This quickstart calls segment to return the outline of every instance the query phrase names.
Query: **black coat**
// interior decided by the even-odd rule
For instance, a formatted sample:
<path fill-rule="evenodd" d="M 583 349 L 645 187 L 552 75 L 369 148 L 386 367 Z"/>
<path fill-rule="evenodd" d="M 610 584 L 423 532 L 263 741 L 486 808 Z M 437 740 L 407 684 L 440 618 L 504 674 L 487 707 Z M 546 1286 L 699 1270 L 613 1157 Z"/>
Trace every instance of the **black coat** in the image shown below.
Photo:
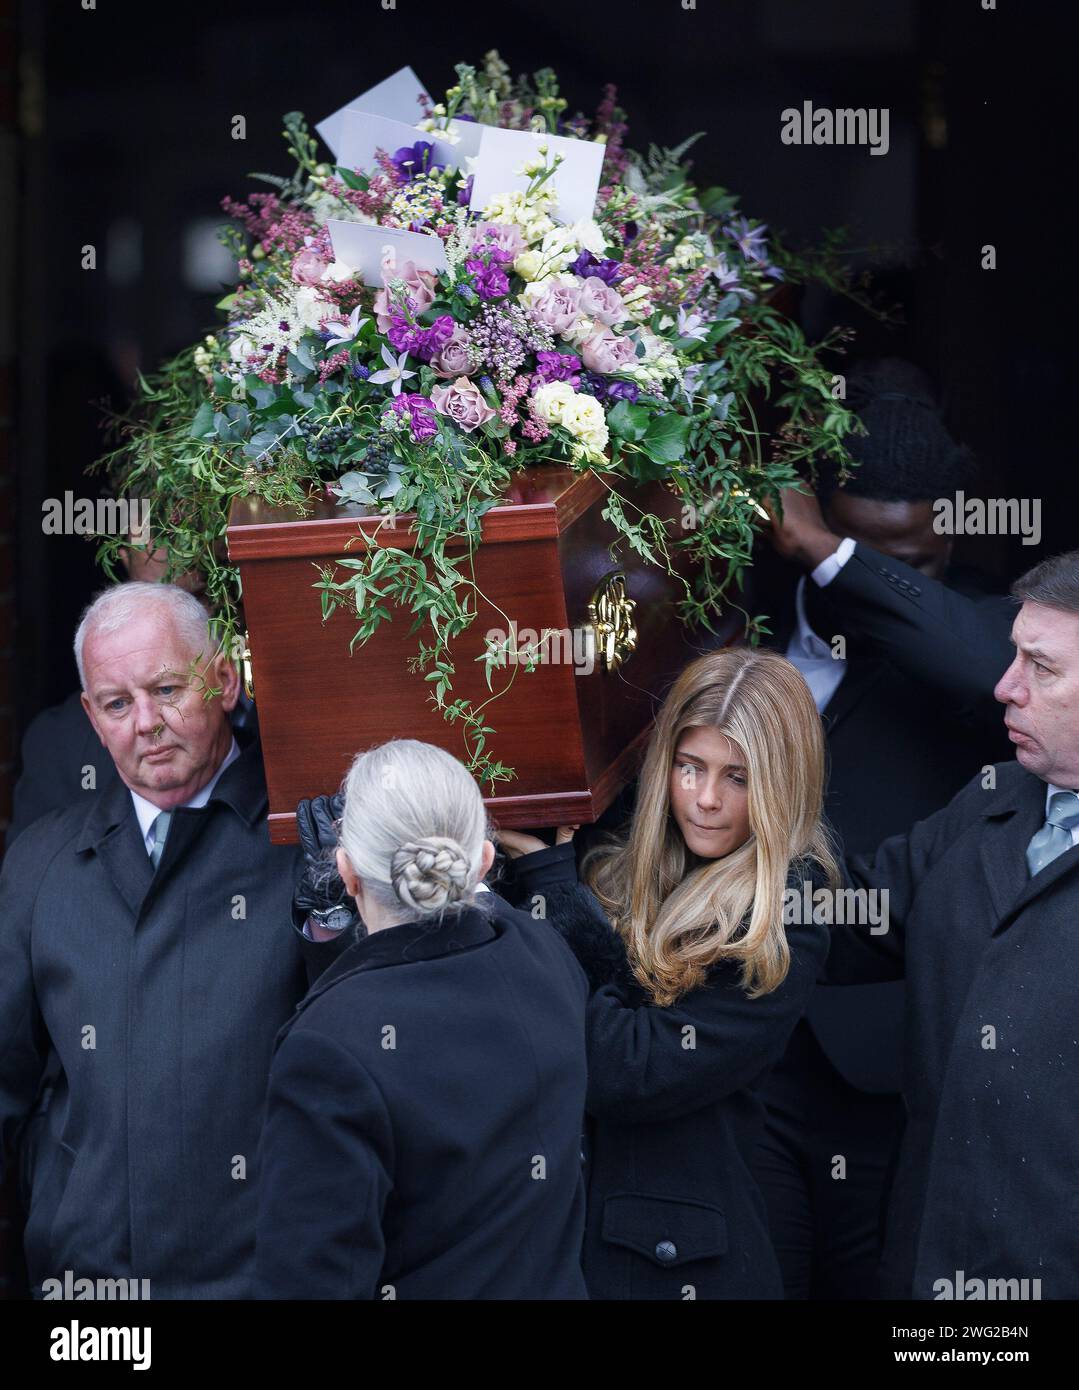
<path fill-rule="evenodd" d="M 859 542 L 845 565 L 823 591 L 807 579 L 808 617 L 825 641 L 842 634 L 847 640 L 847 671 L 823 714 L 829 769 L 824 812 L 847 854 L 863 854 L 944 806 L 982 765 L 1011 755 L 992 690 L 1013 657 L 1008 636 L 1016 605 L 986 591 L 974 577 L 958 574 L 943 584 Z M 809 1003 L 806 1021 L 833 1066 L 853 1086 L 870 1093 L 896 1093 L 901 1086 L 902 985 L 893 983 L 844 990 L 818 989 Z M 793 627 L 793 604 L 787 599 L 786 617 L 769 643 L 784 652 Z"/>
<path fill-rule="evenodd" d="M 770 994 L 749 1001 L 739 985 L 738 970 L 724 963 L 712 968 L 707 982 L 664 1009 L 653 1004 L 631 975 L 622 939 L 613 931 L 594 896 L 577 882 L 572 844 L 523 855 L 513 863 L 514 881 L 506 890 L 529 900 L 540 894 L 549 920 L 562 932 L 588 973 L 593 990 L 588 1007 L 588 1214 L 583 1266 L 592 1299 L 778 1299 L 784 1295 L 761 1196 L 747 1165 L 764 1114 L 752 1086 L 782 1052 L 808 998 L 827 951 L 828 928 L 812 924 L 787 928 L 791 966 L 784 983 Z M 790 883 L 821 882 L 818 869 L 792 872 Z"/>
<path fill-rule="evenodd" d="M 909 1116 L 888 1215 L 883 1274 L 886 1295 L 932 1299 L 938 1279 L 954 1281 L 957 1270 L 972 1278 L 1041 1279 L 1041 1298 L 1079 1299 L 1079 848 L 1071 848 L 1031 880 L 1025 861 L 1026 844 L 1044 822 L 1046 784 L 1014 762 L 996 766 L 994 790 L 977 778 L 937 814 L 848 866 L 856 885 L 889 890 L 889 931 L 877 936 L 853 926 L 835 927 L 827 977 L 839 983 L 906 976 L 905 1098 Z"/>
<path fill-rule="evenodd" d="M 586 1297 L 580 1262 L 585 1206 L 580 1152 L 586 1081 L 585 1024 L 587 982 L 571 953 L 550 926 L 514 909 L 493 893 L 480 893 L 478 903 L 440 927 L 406 924 L 380 930 L 341 953 L 280 1035 L 271 1072 L 261 1158 L 257 1261 L 260 1293 L 271 1298 L 370 1299 L 577 1299 Z"/>
<path fill-rule="evenodd" d="M 307 980 L 338 948 L 301 942 L 288 920 L 300 851 L 269 844 L 265 820 L 267 800 L 257 740 L 222 774 L 206 808 L 175 810 L 160 867 L 152 872 L 128 790 L 116 777 L 91 802 L 39 818 L 9 849 L 0 879 L 0 1148 L 10 1154 L 19 1142 L 23 1199 L 28 1208 L 24 1245 L 31 1284 L 62 1276 L 149 1278 L 152 1297 L 250 1297 L 254 1264 L 255 1164 L 265 1088 L 275 1034 L 305 992 Z"/>

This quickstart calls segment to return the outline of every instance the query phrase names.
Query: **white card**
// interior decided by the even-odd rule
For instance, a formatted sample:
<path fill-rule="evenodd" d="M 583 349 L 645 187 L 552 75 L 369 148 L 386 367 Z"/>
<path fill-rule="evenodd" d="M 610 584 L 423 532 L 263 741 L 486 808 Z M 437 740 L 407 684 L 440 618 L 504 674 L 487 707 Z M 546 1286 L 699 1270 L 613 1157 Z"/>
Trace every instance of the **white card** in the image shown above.
<path fill-rule="evenodd" d="M 383 258 L 389 253 L 398 267 L 406 261 L 412 261 L 418 269 L 440 272 L 448 267 L 443 242 L 437 236 L 401 229 L 331 219 L 327 221 L 335 257 L 361 276 L 366 285 L 381 287 L 383 283 Z"/>
<path fill-rule="evenodd" d="M 472 210 L 479 211 L 497 194 L 527 189 L 529 176 L 514 172 L 536 155 L 538 145 L 546 145 L 549 154 L 557 153 L 563 156 L 563 162 L 548 183 L 557 193 L 558 203 L 554 216 L 563 224 L 593 218 L 606 146 L 595 142 L 545 134 L 483 126 L 470 204 Z"/>
<path fill-rule="evenodd" d="M 336 162 L 341 163 L 338 152 L 342 134 L 342 119 L 346 111 L 357 109 L 411 125 L 423 116 L 418 100 L 419 93 L 427 90 L 410 66 L 405 66 L 375 86 L 364 92 L 316 125 L 316 130 L 335 156 Z"/>
<path fill-rule="evenodd" d="M 452 120 L 448 124 L 448 135 L 440 131 L 428 132 L 419 132 L 419 138 L 429 140 L 433 143 L 435 151 L 435 161 L 453 168 L 461 168 L 467 159 L 478 155 L 483 133 L 487 127 L 477 122 Z"/>
<path fill-rule="evenodd" d="M 355 109 L 350 109 L 342 114 L 339 143 L 336 158 L 339 165 L 348 169 L 378 173 L 375 156 L 380 148 L 392 157 L 399 148 L 413 145 L 420 139 L 433 144 L 433 139 L 406 123 Z M 435 155 L 436 162 L 443 162 Z"/>

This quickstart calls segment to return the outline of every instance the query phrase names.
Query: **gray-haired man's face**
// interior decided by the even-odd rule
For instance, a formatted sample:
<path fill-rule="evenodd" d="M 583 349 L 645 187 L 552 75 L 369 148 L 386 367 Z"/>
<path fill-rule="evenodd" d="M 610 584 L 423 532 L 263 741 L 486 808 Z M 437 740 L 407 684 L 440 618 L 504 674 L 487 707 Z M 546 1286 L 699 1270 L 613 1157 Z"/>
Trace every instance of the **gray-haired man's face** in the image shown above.
<path fill-rule="evenodd" d="M 1079 615 L 1027 601 L 1021 608 L 1013 624 L 1012 639 L 1016 648 L 1015 657 L 995 688 L 995 697 L 1006 705 L 1005 722 L 1019 762 L 1047 782 L 1071 789 L 1079 788 Z"/>
<path fill-rule="evenodd" d="M 82 703 L 126 786 L 165 810 L 184 803 L 210 780 L 230 747 L 231 731 L 228 715 L 238 699 L 238 678 L 234 666 L 221 659 L 204 669 L 208 653 L 200 653 L 181 637 L 169 612 L 151 608 L 111 633 L 88 632 L 83 649 L 85 680 Z M 206 700 L 206 687 L 221 688 L 221 694 Z"/>

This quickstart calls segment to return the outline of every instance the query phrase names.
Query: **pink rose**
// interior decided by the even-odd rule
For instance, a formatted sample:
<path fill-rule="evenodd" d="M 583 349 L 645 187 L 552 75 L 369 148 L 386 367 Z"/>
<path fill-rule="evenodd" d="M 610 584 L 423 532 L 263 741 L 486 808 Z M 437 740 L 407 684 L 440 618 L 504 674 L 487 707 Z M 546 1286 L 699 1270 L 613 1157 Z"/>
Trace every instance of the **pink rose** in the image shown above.
<path fill-rule="evenodd" d="M 294 281 L 302 285 L 315 285 L 319 283 L 322 276 L 328 268 L 329 262 L 312 250 L 308 248 L 299 252 L 293 261 L 291 273 Z"/>
<path fill-rule="evenodd" d="M 436 374 L 441 377 L 464 377 L 473 369 L 474 361 L 467 332 L 459 324 L 454 327 L 452 335 L 440 350 L 431 360 L 431 365 Z"/>
<path fill-rule="evenodd" d="M 407 260 L 395 270 L 383 269 L 384 286 L 388 286 L 390 281 L 398 279 L 404 282 L 406 294 L 414 301 L 414 312 L 417 316 L 430 307 L 434 300 L 434 288 L 437 282 L 437 276 L 434 272 L 417 269 L 413 261 Z M 393 322 L 390 315 L 391 303 L 388 288 L 383 288 L 375 297 L 373 306 L 379 331 L 385 333 Z"/>
<path fill-rule="evenodd" d="M 621 322 L 626 316 L 624 305 L 620 294 L 597 276 L 591 276 L 584 279 L 580 296 L 580 308 L 583 313 L 607 325 L 611 325 Z"/>
<path fill-rule="evenodd" d="M 537 322 L 556 333 L 566 333 L 580 316 L 579 306 L 581 291 L 577 286 L 560 283 L 553 283 L 533 302 L 532 313 Z"/>
<path fill-rule="evenodd" d="M 494 416 L 495 412 L 487 403 L 478 387 L 465 376 L 460 376 L 451 385 L 434 387 L 430 391 L 430 398 L 439 412 L 448 416 L 464 431 L 470 432 Z"/>
<path fill-rule="evenodd" d="M 629 338 L 617 336 L 607 329 L 590 337 L 584 344 L 581 350 L 581 357 L 586 368 L 602 374 L 612 374 L 617 372 L 627 364 L 633 362 L 636 357 L 635 345 Z"/>
<path fill-rule="evenodd" d="M 504 252 L 513 260 L 524 250 L 526 245 L 520 228 L 513 224 L 505 224 L 481 222 L 474 225 L 472 232 L 472 248 L 492 245 Z"/>

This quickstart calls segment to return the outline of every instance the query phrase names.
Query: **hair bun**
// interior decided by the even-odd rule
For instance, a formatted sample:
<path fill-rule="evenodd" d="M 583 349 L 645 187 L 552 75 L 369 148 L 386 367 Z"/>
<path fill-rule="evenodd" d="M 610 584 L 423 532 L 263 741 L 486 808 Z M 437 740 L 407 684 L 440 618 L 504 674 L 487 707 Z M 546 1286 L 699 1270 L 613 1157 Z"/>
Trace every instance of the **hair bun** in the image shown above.
<path fill-rule="evenodd" d="M 453 838 L 442 836 L 430 836 L 401 845 L 394 853 L 391 862 L 391 883 L 399 899 L 408 907 L 420 913 L 430 913 L 461 900 L 469 888 L 469 863 L 459 843 Z"/>

